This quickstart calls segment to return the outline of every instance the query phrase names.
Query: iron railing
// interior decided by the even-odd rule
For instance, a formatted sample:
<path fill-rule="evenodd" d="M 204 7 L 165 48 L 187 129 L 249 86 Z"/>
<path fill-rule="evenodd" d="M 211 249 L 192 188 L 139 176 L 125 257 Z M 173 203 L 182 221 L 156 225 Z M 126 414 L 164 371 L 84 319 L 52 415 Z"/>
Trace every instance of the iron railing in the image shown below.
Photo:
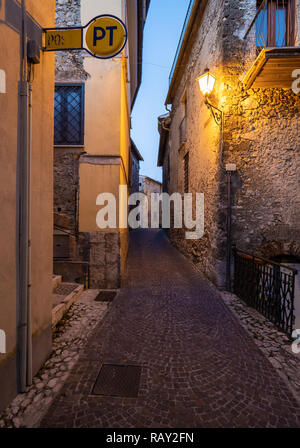
<path fill-rule="evenodd" d="M 234 293 L 241 299 L 249 305 L 257 310 L 281 330 L 291 337 L 295 321 L 294 310 L 294 302 L 295 280 L 296 270 L 290 267 L 262 258 L 254 256 L 242 251 L 236 250 L 234 252 L 235 267 L 234 270 Z"/>
<path fill-rule="evenodd" d="M 259 5 L 255 16 L 252 21 L 244 37 L 245 40 L 249 35 L 256 39 L 256 47 L 260 49 L 268 47 L 292 47 L 298 45 L 299 38 L 298 29 L 298 24 L 296 12 L 296 4 L 295 0 L 263 0 L 257 3 Z"/>

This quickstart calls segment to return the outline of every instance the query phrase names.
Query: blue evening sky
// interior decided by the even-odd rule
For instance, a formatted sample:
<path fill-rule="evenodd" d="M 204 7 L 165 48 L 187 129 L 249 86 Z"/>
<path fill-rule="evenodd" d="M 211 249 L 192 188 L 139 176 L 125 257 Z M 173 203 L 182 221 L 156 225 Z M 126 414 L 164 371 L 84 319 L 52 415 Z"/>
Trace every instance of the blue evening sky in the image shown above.
<path fill-rule="evenodd" d="M 167 112 L 164 106 L 165 101 L 168 90 L 168 80 L 189 3 L 189 0 L 151 0 L 150 6 L 145 27 L 143 59 L 143 76 L 142 83 L 134 108 L 132 115 L 132 137 L 142 155 L 145 161 L 141 163 L 140 174 L 148 176 L 160 181 L 162 176 L 161 169 L 157 167 L 157 161 L 159 142 L 159 134 L 157 128 L 157 117 Z"/>

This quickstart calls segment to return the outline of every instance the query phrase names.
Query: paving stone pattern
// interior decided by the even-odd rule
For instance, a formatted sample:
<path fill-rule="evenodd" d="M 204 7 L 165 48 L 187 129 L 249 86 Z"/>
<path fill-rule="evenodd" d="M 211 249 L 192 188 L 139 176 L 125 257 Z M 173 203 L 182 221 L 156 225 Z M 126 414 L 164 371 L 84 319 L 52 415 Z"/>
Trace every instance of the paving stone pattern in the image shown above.
<path fill-rule="evenodd" d="M 0 417 L 0 428 L 36 427 L 47 410 L 64 384 L 79 357 L 82 350 L 84 350 L 88 339 L 95 327 L 104 316 L 107 309 L 107 304 L 98 303 L 93 300 L 98 294 L 99 290 L 89 290 L 84 292 L 78 302 L 74 304 L 54 333 L 53 347 L 53 351 L 50 357 L 35 377 L 33 383 L 24 394 L 19 394 Z"/>
<path fill-rule="evenodd" d="M 221 294 L 207 280 L 194 270 L 192 266 L 168 241 L 162 230 L 138 230 L 131 233 L 131 243 L 126 284 L 109 308 L 108 313 L 92 333 L 64 385 L 40 424 L 41 427 L 105 427 L 109 428 L 152 427 L 168 428 L 219 427 L 299 427 L 300 419 L 299 403 L 287 384 L 221 298 Z M 91 392 L 103 363 L 126 365 L 137 365 L 142 366 L 139 396 L 135 398 L 92 396 Z"/>
<path fill-rule="evenodd" d="M 300 398 L 300 353 L 294 353 L 292 349 L 293 340 L 289 338 L 279 330 L 261 314 L 246 304 L 234 294 L 224 292 L 220 295 L 224 301 L 233 312 L 239 320 L 241 324 L 248 332 L 252 337 L 257 346 L 262 350 L 274 367 L 278 370 L 279 374 L 283 377 L 297 398 Z M 298 343 L 296 347 L 300 347 Z"/>

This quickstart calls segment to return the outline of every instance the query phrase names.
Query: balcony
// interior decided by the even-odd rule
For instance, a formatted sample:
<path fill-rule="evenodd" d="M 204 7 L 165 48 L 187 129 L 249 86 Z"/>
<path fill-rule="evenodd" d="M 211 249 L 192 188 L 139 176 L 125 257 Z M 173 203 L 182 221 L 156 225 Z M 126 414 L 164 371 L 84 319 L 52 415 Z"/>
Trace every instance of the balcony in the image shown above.
<path fill-rule="evenodd" d="M 290 89 L 293 81 L 292 74 L 294 70 L 299 68 L 300 60 L 300 52 L 298 28 L 298 23 L 296 11 L 296 4 L 295 0 L 263 0 L 250 26 L 245 35 L 244 39 L 250 40 L 256 47 L 257 57 L 244 78 L 243 83 L 246 89 L 253 88 L 283 88 Z"/>

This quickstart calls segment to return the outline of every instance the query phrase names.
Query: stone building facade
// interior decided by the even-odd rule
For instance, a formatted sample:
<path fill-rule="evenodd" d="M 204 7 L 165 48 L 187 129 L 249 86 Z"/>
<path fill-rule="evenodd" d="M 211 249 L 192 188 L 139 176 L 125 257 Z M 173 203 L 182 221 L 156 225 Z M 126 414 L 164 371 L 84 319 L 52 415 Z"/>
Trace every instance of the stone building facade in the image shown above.
<path fill-rule="evenodd" d="M 130 193 L 131 194 L 135 193 L 139 191 L 139 180 L 140 162 L 144 160 L 132 139 L 131 141 L 131 177 L 130 175 L 131 180 Z"/>
<path fill-rule="evenodd" d="M 150 228 L 151 224 L 151 195 L 154 193 L 161 194 L 162 192 L 162 183 L 151 178 L 147 176 L 140 175 L 139 178 L 139 192 L 144 194 L 147 198 L 148 206 L 148 225 Z M 161 215 L 161 211 L 159 217 L 160 224 L 162 220 Z"/>
<path fill-rule="evenodd" d="M 160 136 L 160 142 L 158 160 L 157 164 L 159 168 L 161 166 L 163 171 L 162 176 L 163 180 L 162 185 L 162 192 L 168 192 L 170 188 L 170 159 L 169 132 L 169 128 L 171 121 L 169 112 L 159 117 L 158 118 L 158 129 Z"/>
<path fill-rule="evenodd" d="M 92 18 L 102 14 L 111 14 L 120 18 L 128 27 L 128 43 L 122 53 L 111 59 L 101 60 L 94 58 L 84 51 L 60 52 L 56 53 L 56 85 L 57 101 L 55 117 L 60 115 L 60 98 L 68 98 L 70 108 L 74 108 L 75 122 L 70 124 L 71 136 L 76 136 L 77 143 L 62 143 L 56 138 L 54 149 L 54 214 L 55 234 L 54 251 L 57 256 L 62 254 L 62 239 L 66 240 L 64 247 L 68 245 L 68 251 L 64 251 L 65 258 L 56 257 L 54 265 L 55 273 L 62 274 L 67 281 L 82 279 L 87 265 L 89 265 L 89 283 L 91 287 L 112 289 L 119 288 L 125 268 L 129 239 L 128 229 L 121 228 L 117 214 L 117 229 L 98 229 L 96 219 L 99 208 L 96 202 L 100 193 L 112 193 L 119 202 L 119 185 L 125 185 L 129 194 L 131 186 L 131 163 L 130 116 L 141 82 L 143 30 L 150 2 L 142 0 L 121 0 L 94 2 L 87 0 L 56 0 L 56 27 L 85 26 Z M 60 129 L 55 120 L 58 135 Z M 122 210 L 122 215 L 126 214 L 129 210 Z M 74 87 L 74 92 L 66 91 Z"/>
<path fill-rule="evenodd" d="M 155 180 L 147 176 L 140 175 L 139 178 L 139 191 L 144 194 L 150 198 L 150 197 L 152 193 L 156 193 L 160 194 L 162 191 L 162 186 L 161 182 Z"/>
<path fill-rule="evenodd" d="M 255 73 L 257 63 L 253 65 L 261 49 L 257 45 L 257 23 L 250 28 L 260 4 L 255 0 L 200 0 L 191 2 L 180 48 L 175 60 L 171 75 L 169 92 L 166 101 L 172 108 L 170 115 L 171 123 L 164 126 L 170 130 L 161 132 L 161 141 L 158 164 L 164 166 L 164 185 L 168 185 L 165 176 L 169 176 L 168 187 L 170 192 L 180 192 L 205 193 L 205 235 L 197 241 L 185 240 L 183 230 L 171 229 L 170 237 L 174 244 L 205 272 L 208 277 L 221 287 L 225 287 L 227 247 L 227 181 L 226 164 L 236 164 L 237 171 L 231 175 L 232 189 L 232 242 L 237 248 L 269 258 L 289 256 L 296 260 L 300 258 L 300 197 L 299 192 L 300 170 L 300 95 L 292 91 L 292 63 L 300 65 L 299 48 L 299 35 L 296 31 L 300 14 L 300 1 L 294 1 L 292 7 L 294 28 L 293 59 L 289 59 L 286 48 L 280 48 L 282 67 L 265 79 L 263 87 L 258 87 L 262 70 Z M 209 102 L 222 111 L 223 116 L 222 123 L 215 122 L 211 111 L 206 105 L 196 80 L 207 69 L 216 77 L 214 90 L 208 97 Z M 253 84 L 246 86 L 244 81 L 251 73 Z M 277 82 L 284 79 L 286 85 L 283 89 Z"/>

